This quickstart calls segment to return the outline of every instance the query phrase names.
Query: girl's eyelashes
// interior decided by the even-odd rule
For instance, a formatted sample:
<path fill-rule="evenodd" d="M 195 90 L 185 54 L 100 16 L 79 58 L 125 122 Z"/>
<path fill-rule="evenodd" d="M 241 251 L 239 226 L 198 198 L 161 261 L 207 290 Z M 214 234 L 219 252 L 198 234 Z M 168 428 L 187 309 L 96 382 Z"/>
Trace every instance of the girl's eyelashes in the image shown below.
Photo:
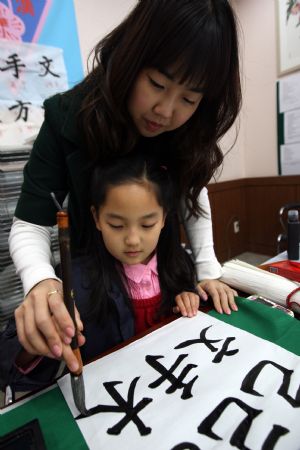
<path fill-rule="evenodd" d="M 122 229 L 123 227 L 123 225 L 117 225 L 110 223 L 108 223 L 109 226 L 114 229 Z"/>
<path fill-rule="evenodd" d="M 142 227 L 148 229 L 146 228 L 150 229 L 148 228 L 152 228 L 157 224 L 155 223 L 151 224 L 143 224 Z"/>
<path fill-rule="evenodd" d="M 109 226 L 114 229 L 119 230 L 124 228 L 124 226 L 122 225 L 118 225 L 110 223 L 108 223 Z M 141 227 L 147 229 L 153 228 L 156 224 L 157 223 L 152 223 L 150 224 L 142 224 Z"/>

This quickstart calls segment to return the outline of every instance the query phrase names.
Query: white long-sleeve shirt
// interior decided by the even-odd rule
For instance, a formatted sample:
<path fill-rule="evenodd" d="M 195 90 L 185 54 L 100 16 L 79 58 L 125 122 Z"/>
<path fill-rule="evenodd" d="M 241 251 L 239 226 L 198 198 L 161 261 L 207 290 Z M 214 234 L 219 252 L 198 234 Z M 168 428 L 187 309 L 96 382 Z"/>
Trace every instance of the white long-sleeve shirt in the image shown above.
<path fill-rule="evenodd" d="M 203 213 L 199 218 L 192 217 L 187 220 L 188 213 L 185 206 L 182 201 L 182 207 L 183 225 L 193 253 L 198 281 L 206 279 L 219 279 L 222 275 L 222 268 L 216 257 L 214 250 L 213 235 L 211 215 L 211 211 L 207 188 L 203 188 L 200 193 L 198 201 Z"/>
<path fill-rule="evenodd" d="M 54 268 L 52 264 L 51 243 L 51 227 L 41 226 L 37 225 L 15 218 L 14 219 L 8 240 L 10 253 L 13 260 L 16 270 L 22 281 L 24 293 L 25 297 L 33 287 L 42 280 L 50 278 L 59 280 L 55 274 Z"/>
<path fill-rule="evenodd" d="M 56 277 L 52 262 L 52 258 L 50 246 L 51 238 L 51 227 L 37 225 L 15 218 L 14 219 L 9 238 L 9 247 L 11 256 L 15 265 L 17 274 L 19 275 L 22 281 L 25 296 L 40 281 L 50 278 L 60 280 Z M 204 213 L 201 217 L 196 219 L 192 217 L 187 220 L 187 212 L 185 207 L 182 203 L 182 215 L 184 219 L 184 227 L 191 246 L 195 262 L 198 280 L 209 279 L 216 279 L 222 276 L 222 269 L 215 255 L 213 241 L 211 213 L 207 190 L 205 187 L 199 195 L 199 203 Z"/>

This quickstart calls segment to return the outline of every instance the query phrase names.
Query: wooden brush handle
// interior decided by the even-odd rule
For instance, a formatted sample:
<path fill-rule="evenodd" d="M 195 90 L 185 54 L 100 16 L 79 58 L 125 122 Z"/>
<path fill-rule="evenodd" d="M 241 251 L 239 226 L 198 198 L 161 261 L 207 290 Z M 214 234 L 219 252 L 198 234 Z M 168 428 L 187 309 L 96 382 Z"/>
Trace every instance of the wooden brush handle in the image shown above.
<path fill-rule="evenodd" d="M 59 245 L 60 249 L 61 267 L 62 274 L 63 294 L 64 302 L 69 313 L 73 321 L 75 329 L 75 333 L 71 343 L 71 347 L 73 350 L 78 348 L 77 327 L 75 317 L 74 299 L 72 287 L 71 264 L 70 242 L 69 231 L 69 224 L 68 213 L 64 210 L 60 210 L 57 214 L 58 233 Z"/>
<path fill-rule="evenodd" d="M 83 365 L 80 350 L 78 346 L 76 349 L 73 349 L 73 353 L 76 357 L 79 364 L 79 368 L 75 371 L 72 371 L 73 374 L 77 376 L 80 376 L 82 372 Z"/>

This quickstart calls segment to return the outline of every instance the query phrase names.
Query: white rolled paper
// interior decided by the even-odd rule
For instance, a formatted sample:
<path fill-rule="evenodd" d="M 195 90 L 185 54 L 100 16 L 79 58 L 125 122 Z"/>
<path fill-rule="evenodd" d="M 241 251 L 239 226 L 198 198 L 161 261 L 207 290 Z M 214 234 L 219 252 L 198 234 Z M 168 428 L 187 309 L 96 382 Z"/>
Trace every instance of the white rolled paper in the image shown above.
<path fill-rule="evenodd" d="M 287 298 L 290 293 L 299 287 L 299 283 L 294 282 L 279 275 L 271 273 L 247 263 L 234 259 L 223 264 L 223 274 L 220 280 L 234 288 L 242 291 L 246 293 L 260 295 L 281 305 L 287 306 Z M 297 312 L 300 312 L 300 290 L 292 296 L 290 308 Z"/>

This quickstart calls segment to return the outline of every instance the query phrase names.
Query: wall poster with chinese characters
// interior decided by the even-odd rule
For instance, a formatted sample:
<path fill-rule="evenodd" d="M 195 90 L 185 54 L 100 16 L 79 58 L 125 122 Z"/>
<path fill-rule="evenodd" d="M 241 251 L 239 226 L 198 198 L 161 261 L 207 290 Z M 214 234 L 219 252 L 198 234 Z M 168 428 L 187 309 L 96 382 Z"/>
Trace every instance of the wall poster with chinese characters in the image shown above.
<path fill-rule="evenodd" d="M 58 48 L 36 44 L 19 42 L 18 43 L 8 40 L 0 40 L 0 120 L 3 124 L 15 122 L 25 122 L 41 123 L 44 115 L 43 106 L 44 99 L 58 92 L 62 92 L 68 88 L 68 84 L 62 50 Z"/>
<path fill-rule="evenodd" d="M 80 51 L 74 5 L 73 0 L 0 0 L 0 39 L 6 39 L 15 42 L 28 42 L 56 47 L 62 49 L 67 72 L 69 86 L 72 86 L 80 81 L 83 77 L 83 70 Z"/>
<path fill-rule="evenodd" d="M 299 424 L 300 402 L 300 357 L 270 342 L 203 313 L 199 313 L 194 319 L 181 318 L 155 331 L 130 345 L 84 367 L 84 381 L 86 392 L 86 405 L 91 413 L 89 417 L 82 417 L 74 405 L 69 375 L 59 380 L 59 385 L 89 449 L 129 450 L 152 449 L 175 450 L 242 449 L 295 450 L 300 448 L 300 429 Z"/>
<path fill-rule="evenodd" d="M 73 0 L 10 0 L 0 0 L 0 124 L 1 146 L 16 146 L 21 145 L 35 136 L 40 127 L 44 117 L 43 104 L 45 99 L 57 93 L 65 91 L 83 78 L 83 73 Z"/>

